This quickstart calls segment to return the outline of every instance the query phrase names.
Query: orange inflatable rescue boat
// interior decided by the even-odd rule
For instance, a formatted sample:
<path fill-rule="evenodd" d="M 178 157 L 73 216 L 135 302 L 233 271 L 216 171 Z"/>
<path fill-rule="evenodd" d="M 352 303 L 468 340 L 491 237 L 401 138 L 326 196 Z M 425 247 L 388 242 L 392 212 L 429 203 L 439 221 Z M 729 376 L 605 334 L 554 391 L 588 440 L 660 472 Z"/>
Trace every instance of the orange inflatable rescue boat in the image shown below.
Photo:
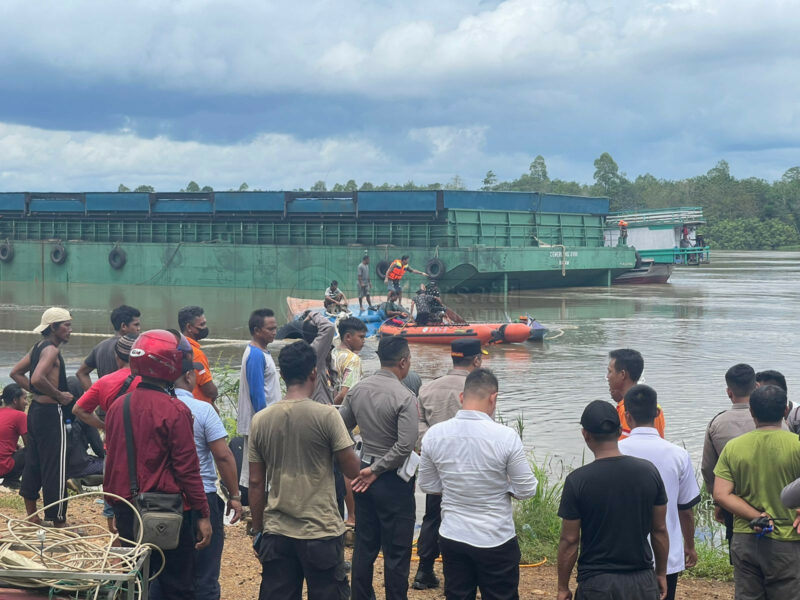
<path fill-rule="evenodd" d="M 532 331 L 530 326 L 524 323 L 494 323 L 458 324 L 450 325 L 442 324 L 421 326 L 413 325 L 406 325 L 389 320 L 380 326 L 379 335 L 396 335 L 404 337 L 410 342 L 434 344 L 449 344 L 454 340 L 463 338 L 480 340 L 482 344 L 499 343 L 518 343 L 527 341 L 531 336 Z"/>

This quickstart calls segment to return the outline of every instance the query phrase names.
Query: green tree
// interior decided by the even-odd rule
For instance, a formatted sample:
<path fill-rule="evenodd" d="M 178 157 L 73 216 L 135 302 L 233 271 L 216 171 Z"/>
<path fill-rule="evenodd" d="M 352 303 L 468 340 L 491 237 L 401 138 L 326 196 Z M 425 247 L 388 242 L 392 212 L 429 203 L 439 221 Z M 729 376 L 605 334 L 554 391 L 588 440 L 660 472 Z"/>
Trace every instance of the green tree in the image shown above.
<path fill-rule="evenodd" d="M 323 192 L 327 191 L 327 188 L 325 182 L 321 180 L 319 180 L 313 184 L 310 190 L 310 191 L 315 192 Z"/>
<path fill-rule="evenodd" d="M 463 179 L 459 175 L 455 175 L 445 186 L 445 190 L 462 190 L 466 189 Z"/>
<path fill-rule="evenodd" d="M 194 193 L 196 192 L 200 192 L 201 190 L 200 186 L 194 181 L 190 181 L 187 185 L 184 191 L 186 192 L 190 192 Z"/>
<path fill-rule="evenodd" d="M 358 187 L 356 182 L 353 178 L 347 181 L 347 182 L 344 186 L 344 191 L 349 192 L 353 192 L 358 190 Z"/>
<path fill-rule="evenodd" d="M 248 191 L 249 189 L 248 183 L 244 182 L 239 186 L 238 191 L 242 192 L 243 191 Z"/>
<path fill-rule="evenodd" d="M 376 188 L 375 187 L 371 182 L 367 181 L 363 182 L 359 189 L 361 190 L 359 191 L 372 191 Z"/>
<path fill-rule="evenodd" d="M 497 178 L 495 173 L 491 170 L 488 170 L 485 177 L 483 180 L 483 185 L 482 190 L 486 191 L 491 189 L 497 182 Z"/>
<path fill-rule="evenodd" d="M 117 191 L 118 192 L 129 192 L 131 191 L 130 188 L 129 188 L 123 184 L 119 184 Z"/>
<path fill-rule="evenodd" d="M 341 192 L 345 191 L 344 185 L 343 185 L 339 183 L 335 183 L 332 189 L 333 192 Z"/>
<path fill-rule="evenodd" d="M 156 189 L 152 186 L 148 185 L 138 185 L 140 186 L 136 187 L 134 191 L 138 193 L 154 193 Z"/>
<path fill-rule="evenodd" d="M 550 180 L 548 176 L 545 160 L 542 155 L 537 155 L 529 167 L 529 172 L 531 179 L 531 183 L 540 190 L 546 187 Z"/>
<path fill-rule="evenodd" d="M 201 190 L 199 191 L 206 192 L 212 192 L 214 191 L 212 187 L 210 186 L 203 186 Z"/>

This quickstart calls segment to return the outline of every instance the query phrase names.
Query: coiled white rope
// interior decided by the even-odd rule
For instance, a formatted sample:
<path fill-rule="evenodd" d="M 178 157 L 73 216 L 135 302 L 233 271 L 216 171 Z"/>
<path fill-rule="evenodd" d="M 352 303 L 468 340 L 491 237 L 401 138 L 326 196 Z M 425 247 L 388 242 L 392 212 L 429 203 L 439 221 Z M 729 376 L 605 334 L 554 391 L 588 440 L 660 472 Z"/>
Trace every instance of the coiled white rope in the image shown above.
<path fill-rule="evenodd" d="M 22 520 L 1 514 L 0 518 L 7 520 L 7 533 L 0 535 L 0 581 L 4 569 L 39 571 L 46 570 L 88 573 L 128 574 L 136 570 L 138 562 L 149 549 L 162 555 L 162 567 L 149 580 L 155 579 L 164 568 L 163 553 L 156 545 L 141 543 L 142 529 L 141 517 L 133 505 L 126 499 L 111 493 L 98 491 L 83 493 L 54 502 Z M 109 497 L 125 503 L 131 508 L 139 524 L 138 540 L 128 540 L 96 524 L 78 525 L 60 528 L 46 528 L 29 519 L 50 508 L 64 502 L 92 496 Z M 27 579 L 15 578 L 7 581 L 19 587 L 47 587 L 70 592 L 94 590 L 94 599 L 98 598 L 102 587 L 109 584 L 112 580 L 96 581 L 44 578 L 38 574 Z M 116 541 L 123 541 L 133 546 L 112 549 Z M 136 584 L 137 590 L 141 591 L 141 582 L 137 577 Z M 143 572 L 142 578 L 149 576 Z M 97 533 L 87 533 L 93 530 Z"/>

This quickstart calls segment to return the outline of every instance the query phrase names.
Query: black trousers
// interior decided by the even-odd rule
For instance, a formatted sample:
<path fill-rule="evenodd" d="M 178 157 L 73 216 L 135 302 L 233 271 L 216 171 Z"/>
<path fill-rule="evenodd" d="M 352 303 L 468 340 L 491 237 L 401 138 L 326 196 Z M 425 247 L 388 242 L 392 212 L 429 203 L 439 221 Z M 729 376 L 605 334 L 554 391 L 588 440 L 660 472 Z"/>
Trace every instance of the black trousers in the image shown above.
<path fill-rule="evenodd" d="M 658 600 L 660 596 L 657 580 L 653 569 L 639 571 L 607 573 L 602 573 L 589 577 L 578 583 L 574 600 Z"/>
<path fill-rule="evenodd" d="M 259 594 L 259 600 L 300 600 L 303 589 L 303 581 L 306 581 L 309 600 L 346 600 L 351 596 L 344 561 L 344 545 L 343 536 L 339 536 L 316 539 L 297 539 L 279 535 L 264 534 L 257 549 L 262 565 L 262 579 Z"/>
<path fill-rule="evenodd" d="M 19 495 L 28 500 L 37 500 L 41 489 L 44 506 L 66 498 L 66 471 L 67 441 L 61 405 L 44 404 L 34 400 L 29 407 L 27 420 L 28 440 L 25 464 Z M 46 510 L 44 514 L 46 520 L 62 523 L 66 520 L 67 503 L 63 502 Z"/>
<path fill-rule="evenodd" d="M 667 582 L 667 594 L 665 600 L 675 600 L 675 596 L 676 592 L 677 584 L 680 573 L 675 573 L 673 574 L 669 574 L 666 576 Z"/>
<path fill-rule="evenodd" d="M 224 522 L 225 503 L 215 491 L 214 493 L 206 493 L 207 500 L 209 505 L 212 530 L 212 537 L 209 546 L 200 550 L 195 550 L 195 570 L 196 576 L 194 582 L 196 600 L 219 600 L 221 593 L 219 578 L 225 537 Z"/>
<path fill-rule="evenodd" d="M 482 600 L 518 600 L 520 550 L 516 537 L 499 546 L 491 548 L 480 548 L 445 538 L 440 537 L 439 541 L 442 553 L 445 584 L 445 596 L 447 600 L 474 600 L 479 587 Z"/>
<path fill-rule="evenodd" d="M 184 511 L 178 546 L 174 550 L 164 550 L 164 569 L 155 581 L 150 583 L 149 596 L 150 600 L 195 600 L 194 588 L 195 582 L 195 526 L 195 520 L 191 511 Z M 126 505 L 119 503 L 113 506 L 117 526 L 120 536 L 134 541 L 134 515 L 132 509 Z M 150 572 L 155 574 L 161 566 L 162 561 L 159 553 L 151 553 Z"/>
<path fill-rule="evenodd" d="M 417 544 L 419 560 L 419 570 L 423 572 L 432 572 L 436 559 L 440 556 L 439 539 L 439 530 L 441 522 L 441 495 L 436 495 L 428 494 L 426 497 L 426 505 L 425 514 L 422 522 Z"/>
<path fill-rule="evenodd" d="M 6 474 L 0 476 L 3 479 L 3 483 L 10 483 L 19 481 L 20 477 L 24 471 L 25 459 L 25 447 L 21 448 L 18 448 L 12 456 L 13 466 Z"/>
<path fill-rule="evenodd" d="M 385 600 L 405 600 L 407 596 L 411 553 L 415 520 L 414 478 L 405 483 L 393 470 L 380 475 L 364 493 L 354 493 L 356 519 L 355 542 L 352 560 L 352 600 L 370 600 L 374 598 L 373 579 L 373 565 L 379 553 L 383 551 Z M 362 461 L 362 468 L 370 466 Z"/>

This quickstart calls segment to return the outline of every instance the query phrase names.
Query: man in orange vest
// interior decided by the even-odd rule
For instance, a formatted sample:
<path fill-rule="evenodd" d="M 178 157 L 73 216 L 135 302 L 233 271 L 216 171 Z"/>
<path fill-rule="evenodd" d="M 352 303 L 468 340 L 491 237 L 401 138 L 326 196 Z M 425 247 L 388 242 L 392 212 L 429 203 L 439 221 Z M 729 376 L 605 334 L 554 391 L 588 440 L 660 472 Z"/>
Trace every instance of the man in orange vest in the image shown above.
<path fill-rule="evenodd" d="M 388 291 L 395 291 L 398 296 L 397 304 L 401 304 L 402 296 L 401 281 L 406 271 L 428 277 L 427 273 L 412 268 L 408 265 L 409 259 L 409 255 L 404 255 L 399 259 L 397 259 L 392 262 L 387 270 L 384 281 L 387 286 Z"/>
<path fill-rule="evenodd" d="M 608 383 L 610 395 L 617 404 L 617 410 L 621 427 L 620 440 L 627 438 L 630 434 L 631 430 L 625 419 L 625 411 L 624 396 L 632 387 L 638 383 L 644 368 L 644 361 L 642 356 L 638 351 L 631 349 L 619 349 L 609 352 L 609 360 L 606 378 Z M 658 413 L 654 420 L 654 426 L 658 431 L 661 438 L 665 438 L 665 420 L 663 410 L 658 406 Z"/>

